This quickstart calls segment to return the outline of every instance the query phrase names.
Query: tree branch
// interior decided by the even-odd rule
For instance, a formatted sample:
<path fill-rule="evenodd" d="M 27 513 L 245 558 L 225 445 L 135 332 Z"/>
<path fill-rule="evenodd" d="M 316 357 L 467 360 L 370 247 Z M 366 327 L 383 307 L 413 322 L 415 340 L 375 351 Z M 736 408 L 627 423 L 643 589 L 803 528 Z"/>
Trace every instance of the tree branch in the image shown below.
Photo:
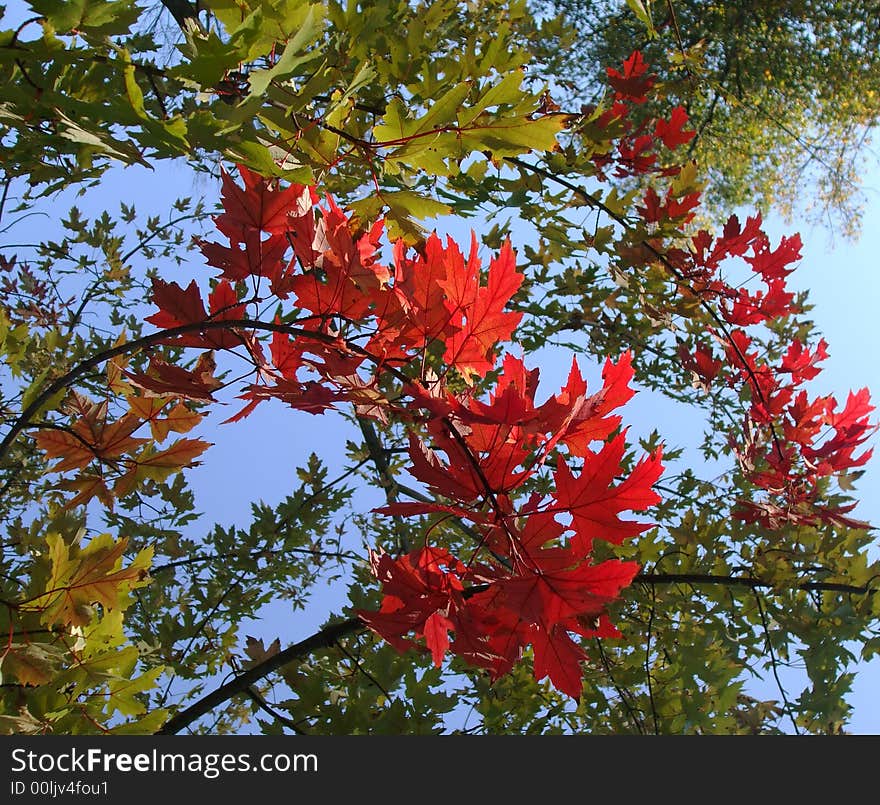
<path fill-rule="evenodd" d="M 731 587 L 740 586 L 752 589 L 767 589 L 780 587 L 776 583 L 748 576 L 725 576 L 709 574 L 659 574 L 641 573 L 634 578 L 634 582 L 640 582 L 651 585 L 694 584 L 711 584 Z M 869 586 L 860 586 L 829 582 L 804 582 L 796 585 L 792 588 L 807 591 L 832 592 L 860 595 L 873 595 L 877 589 Z"/>
<path fill-rule="evenodd" d="M 232 697 L 241 694 L 247 695 L 249 687 L 275 670 L 318 649 L 331 647 L 341 638 L 364 630 L 367 626 L 358 618 L 354 617 L 328 626 L 300 642 L 290 646 L 237 676 L 171 718 L 156 734 L 165 735 L 176 734 Z M 650 585 L 663 584 L 713 584 L 725 586 L 743 586 L 754 590 L 778 586 L 772 582 L 750 577 L 703 574 L 657 574 L 643 573 L 636 576 L 634 581 Z M 873 594 L 874 588 L 842 584 L 818 582 L 805 582 L 797 585 L 797 589 L 812 591 L 825 591 L 858 594 Z M 489 585 L 475 585 L 464 591 L 465 598 L 485 590 Z M 645 731 L 621 694 L 633 720 L 640 732 Z"/>
<path fill-rule="evenodd" d="M 156 332 L 111 348 L 96 354 L 78 364 L 44 388 L 12 424 L 0 444 L 0 462 L 5 457 L 13 441 L 30 424 L 30 420 L 49 399 L 104 362 L 118 356 L 170 341 L 180 335 L 220 329 L 247 329 L 285 333 L 333 345 L 338 343 L 338 339 L 333 336 L 287 324 L 246 319 L 219 319 L 211 321 L 195 322 Z M 347 348 L 374 361 L 376 357 L 355 345 L 347 344 Z M 392 367 L 386 367 L 388 371 L 408 383 L 408 379 Z"/>
<path fill-rule="evenodd" d="M 161 735 L 170 735 L 178 733 L 212 710 L 219 705 L 240 694 L 249 695 L 249 687 L 273 671 L 318 649 L 331 647 L 340 638 L 360 631 L 366 627 L 359 618 L 350 618 L 344 621 L 329 625 L 304 640 L 290 646 L 237 676 L 168 720 L 162 728 L 154 734 Z"/>
<path fill-rule="evenodd" d="M 200 5 L 199 1 L 192 3 L 185 0 L 161 0 L 162 5 L 169 11 L 182 31 L 189 37 L 195 32 L 206 33 L 205 29 L 198 16 Z"/>

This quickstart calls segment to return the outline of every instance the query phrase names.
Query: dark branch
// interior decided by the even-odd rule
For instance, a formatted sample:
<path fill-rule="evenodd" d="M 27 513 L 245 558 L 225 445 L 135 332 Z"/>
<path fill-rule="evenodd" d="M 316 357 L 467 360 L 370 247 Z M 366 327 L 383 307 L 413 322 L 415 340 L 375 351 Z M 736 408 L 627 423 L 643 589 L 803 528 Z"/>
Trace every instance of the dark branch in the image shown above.
<path fill-rule="evenodd" d="M 162 4 L 171 14 L 182 31 L 188 36 L 194 32 L 207 33 L 198 16 L 200 4 L 199 2 L 192 3 L 185 0 L 161 0 Z"/>
<path fill-rule="evenodd" d="M 179 732 L 210 712 L 219 705 L 240 694 L 249 695 L 249 687 L 273 671 L 291 662 L 306 656 L 316 649 L 332 647 L 341 637 L 355 633 L 365 628 L 363 622 L 358 618 L 352 618 L 328 626 L 300 642 L 292 645 L 242 673 L 169 719 L 156 735 L 171 735 Z"/>
<path fill-rule="evenodd" d="M 781 587 L 777 583 L 746 576 L 726 576 L 707 574 L 667 574 L 638 574 L 633 581 L 652 585 L 693 584 L 711 584 L 731 587 L 740 586 L 752 589 L 768 589 Z M 832 592 L 860 595 L 872 595 L 877 590 L 869 586 L 860 586 L 829 582 L 805 582 L 793 585 L 793 588 L 805 591 Z"/>

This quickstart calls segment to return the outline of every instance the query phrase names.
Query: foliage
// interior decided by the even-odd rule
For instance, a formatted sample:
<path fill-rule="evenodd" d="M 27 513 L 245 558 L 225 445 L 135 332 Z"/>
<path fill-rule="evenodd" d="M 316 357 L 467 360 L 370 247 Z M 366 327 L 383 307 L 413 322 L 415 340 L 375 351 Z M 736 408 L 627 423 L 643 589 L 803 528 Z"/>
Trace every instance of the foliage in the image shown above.
<path fill-rule="evenodd" d="M 603 97 L 577 114 L 564 113 L 539 78 L 554 66 L 531 55 L 569 35 L 558 22 L 535 23 L 522 3 L 336 4 L 286 0 L 164 4 L 181 27 L 181 44 L 166 60 L 135 3 L 32 3 L 39 18 L 0 36 L 5 87 L 0 113 L 5 199 L 15 190 L 20 213 L 60 189 L 98 190 L 111 162 L 183 165 L 218 176 L 212 233 L 203 205 L 182 198 L 167 217 L 140 220 L 132 206 L 89 220 L 76 208 L 61 222 L 65 235 L 34 247 L 4 246 L 0 336 L 4 357 L 2 621 L 3 728 L 9 732 L 238 731 L 255 721 L 265 732 L 695 732 L 838 731 L 846 724 L 853 645 L 867 658 L 880 646 L 868 526 L 854 518 L 853 483 L 870 455 L 871 404 L 866 389 L 840 401 L 808 390 L 829 348 L 809 322 L 807 297 L 786 288 L 801 248 L 797 235 L 772 245 L 757 215 L 703 227 L 701 165 L 686 156 L 698 133 L 638 49 L 606 69 Z M 250 526 L 217 526 L 202 534 L 186 471 L 212 455 L 200 433 L 213 406 L 233 398 L 240 406 L 217 435 L 275 400 L 303 417 L 333 412 L 351 425 L 345 468 L 335 479 L 319 456 L 303 457 L 298 486 L 279 504 L 254 503 Z M 664 394 L 704 417 L 703 464 L 656 432 L 634 443 L 619 412 L 638 386 Z M 281 598 L 303 609 L 318 583 L 344 581 L 349 599 L 314 635 L 284 647 L 276 636 L 252 637 L 244 623 Z M 554 346 L 578 353 L 562 389 L 539 403 L 531 355 Z M 481 219 L 468 252 L 426 229 L 425 219 L 450 214 Z M 751 699 L 748 682 L 764 669 L 780 691 L 775 702 Z M 214 276 L 181 280 L 185 255 L 198 252 Z M 590 392 L 583 373 L 590 360 L 602 365 L 602 382 Z M 365 484 L 384 498 L 357 511 Z M 779 678 L 798 655 L 807 673 Z"/>
<path fill-rule="evenodd" d="M 684 104 L 698 134 L 689 149 L 709 179 L 708 198 L 715 211 L 742 205 L 782 211 L 789 218 L 809 214 L 814 220 L 832 223 L 848 236 L 858 233 L 864 151 L 880 112 L 877 27 L 868 23 L 875 11 L 871 3 L 821 0 L 782 0 L 767 3 L 678 1 L 628 4 L 653 9 L 651 29 L 620 2 L 577 0 L 536 4 L 545 11 L 563 12 L 576 34 L 563 68 L 556 71 L 564 97 L 585 103 L 602 90 L 603 66 L 622 62 L 636 42 L 659 76 L 658 102 Z"/>

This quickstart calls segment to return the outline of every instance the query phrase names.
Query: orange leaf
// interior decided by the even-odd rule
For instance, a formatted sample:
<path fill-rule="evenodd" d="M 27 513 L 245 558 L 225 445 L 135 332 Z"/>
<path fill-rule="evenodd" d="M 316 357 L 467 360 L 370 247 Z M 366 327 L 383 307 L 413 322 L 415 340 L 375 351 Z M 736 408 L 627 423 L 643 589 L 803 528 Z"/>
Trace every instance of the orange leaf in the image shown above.
<path fill-rule="evenodd" d="M 62 458 L 59 462 L 52 467 L 52 471 L 59 472 L 74 469 L 83 469 L 95 456 L 94 451 L 87 446 L 82 439 L 67 431 L 52 429 L 40 430 L 35 439 L 37 446 L 46 453 L 46 458 Z"/>
<path fill-rule="evenodd" d="M 176 469 L 191 466 L 193 460 L 211 446 L 211 443 L 194 439 L 179 439 L 168 448 L 145 458 L 138 457 L 137 461 L 140 466 L 159 468 L 171 468 Z"/>

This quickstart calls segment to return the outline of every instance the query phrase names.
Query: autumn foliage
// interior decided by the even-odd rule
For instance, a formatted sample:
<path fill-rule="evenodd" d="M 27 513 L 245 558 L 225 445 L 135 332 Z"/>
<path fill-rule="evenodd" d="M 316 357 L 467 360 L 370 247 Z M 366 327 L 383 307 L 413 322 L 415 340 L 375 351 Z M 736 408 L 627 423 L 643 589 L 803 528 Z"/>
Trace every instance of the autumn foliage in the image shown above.
<path fill-rule="evenodd" d="M 530 653 L 535 676 L 576 699 L 582 693 L 583 638 L 620 636 L 607 611 L 642 569 L 633 561 L 595 557 L 598 540 L 615 547 L 652 529 L 651 508 L 662 500 L 654 487 L 663 472 L 660 449 L 638 456 L 629 449 L 622 408 L 635 392 L 632 352 L 606 356 L 599 388 L 590 389 L 575 358 L 563 388 L 543 399 L 538 394 L 539 374 L 514 343 L 523 316 L 514 303 L 525 279 L 509 242 L 484 262 L 474 237 L 467 250 L 433 233 L 414 248 L 400 239 L 390 243 L 383 221 L 365 222 L 313 187 L 267 179 L 240 165 L 238 175 L 222 174 L 222 211 L 214 219 L 220 240 L 202 240 L 197 245 L 214 274 L 209 284 L 152 279 L 150 324 L 158 328 L 142 346 L 174 348 L 135 368 L 122 355 L 107 364 L 108 392 L 125 398 L 127 413 L 113 419 L 106 404 L 75 393 L 68 404 L 70 427 L 41 429 L 35 439 L 77 506 L 95 498 L 108 507 L 145 479 L 160 479 L 194 462 L 210 445 L 187 435 L 230 382 L 217 370 L 218 356 L 237 362 L 239 410 L 227 420 L 235 423 L 269 399 L 315 415 L 349 405 L 360 418 L 406 428 L 410 474 L 425 491 L 425 500 L 390 502 L 376 511 L 386 517 L 422 518 L 425 528 L 419 545 L 373 547 L 368 559 L 382 593 L 379 609 L 358 611 L 361 621 L 402 652 L 415 646 L 429 652 L 438 667 L 449 653 L 499 679 Z M 598 179 L 650 177 L 654 182 L 641 196 L 634 213 L 653 236 L 627 246 L 627 259 L 658 266 L 679 303 L 701 310 L 710 323 L 699 339 L 679 347 L 680 368 L 700 391 L 728 388 L 742 400 L 742 424 L 731 445 L 750 493 L 737 502 L 736 516 L 770 530 L 785 523 L 858 525 L 843 509 L 817 504 L 822 479 L 862 466 L 871 453 L 863 447 L 873 429 L 868 391 L 853 393 L 842 407 L 832 396 L 811 397 L 804 386 L 819 373 L 828 346 L 794 339 L 780 362 L 767 361 L 753 345 L 754 332 L 798 311 L 786 281 L 801 253 L 796 235 L 772 247 L 759 217 L 730 218 L 717 236 L 691 226 L 701 194 L 677 179 L 684 167 L 659 158 L 692 140 L 686 113 L 677 106 L 666 119 L 634 123 L 633 110 L 645 101 L 654 81 L 637 52 L 619 70 L 608 70 L 613 99 L 589 124 L 608 134 L 615 147 L 592 157 Z M 471 539 L 468 553 L 452 553 L 438 525 L 454 521 Z M 141 563 L 122 570 L 102 555 L 111 580 L 133 582 Z M 753 281 L 747 288 L 724 277 L 731 261 Z M 102 602 L 100 585 L 87 578 L 78 595 L 92 589 Z M 50 611 L 64 611 L 76 601 L 58 600 Z"/>
<path fill-rule="evenodd" d="M 660 499 L 651 487 L 662 471 L 659 453 L 624 469 L 625 437 L 617 410 L 632 396 L 630 355 L 605 363 L 602 388 L 590 394 L 575 361 L 563 390 L 541 404 L 535 402 L 539 374 L 509 352 L 498 362 L 499 345 L 509 339 L 521 316 L 507 308 L 522 279 L 508 244 L 483 272 L 475 241 L 466 257 L 453 241 L 431 236 L 419 253 L 395 243 L 391 267 L 380 261 L 382 222 L 359 232 L 331 198 L 314 213 L 315 191 L 295 185 L 280 189 L 240 167 L 244 188 L 224 176 L 225 210 L 214 220 L 230 244 L 201 243 L 209 263 L 222 271 L 205 304 L 197 286 L 154 281 L 153 298 L 160 310 L 148 319 L 168 332 L 168 343 L 204 350 L 192 371 L 154 360 L 146 372 L 126 372 L 129 384 L 148 398 L 212 401 L 213 378 L 203 370 L 210 351 L 240 349 L 253 368 L 253 380 L 240 396 L 247 404 L 232 420 L 248 415 L 262 400 L 275 399 L 314 415 L 348 402 L 364 417 L 404 422 L 410 431 L 411 474 L 436 496 L 437 503 L 396 503 L 379 509 L 388 516 L 441 515 L 469 523 L 475 540 L 470 555 L 457 558 L 425 532 L 424 544 L 398 557 L 377 548 L 371 562 L 385 594 L 380 611 L 360 613 L 365 622 L 400 649 L 410 646 L 409 632 L 423 638 L 438 665 L 448 650 L 498 676 L 509 670 L 529 645 L 535 653 L 535 673 L 576 698 L 580 694 L 582 650 L 569 636 L 616 636 L 604 610 L 639 571 L 634 562 L 592 561 L 592 544 L 598 538 L 618 544 L 651 526 L 619 515 L 647 509 Z M 272 323 L 248 318 L 249 306 L 266 305 L 267 297 L 290 304 L 290 313 L 278 308 Z M 522 493 L 539 473 L 553 480 L 550 493 Z M 476 391 L 474 380 L 491 372 L 498 376 L 486 399 Z M 273 330 L 267 353 L 256 336 L 264 329 Z M 273 239 L 280 236 L 292 246 L 289 258 Z"/>

